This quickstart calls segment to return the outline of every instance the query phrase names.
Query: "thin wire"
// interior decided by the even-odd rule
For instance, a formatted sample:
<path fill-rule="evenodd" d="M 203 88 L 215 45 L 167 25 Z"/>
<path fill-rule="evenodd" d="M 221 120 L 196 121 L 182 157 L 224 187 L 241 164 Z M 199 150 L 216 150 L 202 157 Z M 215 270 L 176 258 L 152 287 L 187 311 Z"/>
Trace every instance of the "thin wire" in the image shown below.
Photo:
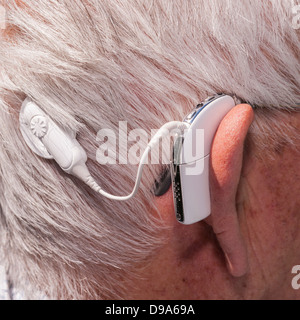
<path fill-rule="evenodd" d="M 118 196 L 112 195 L 108 193 L 101 189 L 99 192 L 104 196 L 112 200 L 123 201 L 129 200 L 130 198 L 134 197 L 138 190 L 140 185 L 143 171 L 144 166 L 147 161 L 146 161 L 151 148 L 150 146 L 147 146 L 141 158 L 138 169 L 135 183 L 134 187 L 132 191 L 129 195 L 125 196 Z"/>
<path fill-rule="evenodd" d="M 141 158 L 138 169 L 135 183 L 134 187 L 132 191 L 129 195 L 125 196 L 118 196 L 108 193 L 101 188 L 89 173 L 84 182 L 89 186 L 95 191 L 108 198 L 112 200 L 125 201 L 130 199 L 135 196 L 139 188 L 141 181 L 143 170 L 144 165 L 146 164 L 148 159 L 148 155 L 152 148 L 158 143 L 160 138 L 168 134 L 175 129 L 182 131 L 187 128 L 187 124 L 180 122 L 176 121 L 172 121 L 162 126 L 156 134 L 151 140 L 147 146 Z"/>

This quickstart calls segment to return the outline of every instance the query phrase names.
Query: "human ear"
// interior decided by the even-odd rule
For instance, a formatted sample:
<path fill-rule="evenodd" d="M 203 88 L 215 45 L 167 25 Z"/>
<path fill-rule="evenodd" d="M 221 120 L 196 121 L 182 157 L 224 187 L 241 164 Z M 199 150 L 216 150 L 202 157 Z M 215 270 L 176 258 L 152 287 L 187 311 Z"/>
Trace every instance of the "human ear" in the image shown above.
<path fill-rule="evenodd" d="M 213 141 L 211 152 L 210 183 L 211 199 L 211 214 L 206 220 L 212 227 L 226 258 L 228 268 L 231 274 L 238 277 L 243 275 L 247 272 L 248 264 L 246 248 L 241 234 L 238 213 L 236 207 L 236 197 L 242 168 L 244 148 L 244 143 L 249 127 L 253 121 L 254 115 L 253 110 L 248 104 L 241 104 L 232 109 L 225 117 L 220 124 Z"/>
<path fill-rule="evenodd" d="M 241 104 L 233 108 L 224 118 L 219 125 L 212 144 L 211 154 L 210 173 L 211 214 L 205 221 L 212 227 L 226 258 L 229 271 L 234 276 L 241 276 L 245 274 L 248 266 L 246 249 L 240 231 L 238 215 L 236 208 L 236 196 L 241 173 L 243 159 L 244 143 L 249 127 L 253 120 L 254 115 L 252 107 L 246 104 Z M 155 199 L 156 204 L 165 223 L 172 226 L 175 220 L 173 197 L 171 187 L 168 191 Z"/>

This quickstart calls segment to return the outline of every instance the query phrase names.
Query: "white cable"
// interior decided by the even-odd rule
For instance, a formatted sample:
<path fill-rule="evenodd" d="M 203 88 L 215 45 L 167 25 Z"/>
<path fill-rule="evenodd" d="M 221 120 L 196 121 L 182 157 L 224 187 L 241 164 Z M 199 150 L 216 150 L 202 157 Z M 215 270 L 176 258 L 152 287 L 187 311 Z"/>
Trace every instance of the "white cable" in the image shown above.
<path fill-rule="evenodd" d="M 94 190 L 104 196 L 112 200 L 123 201 L 129 200 L 130 198 L 134 197 L 138 190 L 141 181 L 144 164 L 146 163 L 147 157 L 151 149 L 148 145 L 142 156 L 139 165 L 138 169 L 135 183 L 134 187 L 132 191 L 129 195 L 125 196 L 116 196 L 108 193 L 101 188 L 90 175 L 87 178 L 85 182 L 88 185 Z"/>
<path fill-rule="evenodd" d="M 182 131 L 188 126 L 185 123 L 177 121 L 173 121 L 167 123 L 161 127 L 151 140 L 147 146 L 141 158 L 137 172 L 136 179 L 134 187 L 132 191 L 129 195 L 125 196 L 116 196 L 108 193 L 103 190 L 96 182 L 90 174 L 85 164 L 86 163 L 82 163 L 73 168 L 73 174 L 82 180 L 90 187 L 95 191 L 108 198 L 112 200 L 125 201 L 130 199 L 135 196 L 137 192 L 140 185 L 141 180 L 144 166 L 147 161 L 148 155 L 151 150 L 159 141 L 163 137 L 169 135 L 172 131 L 176 129 Z"/>

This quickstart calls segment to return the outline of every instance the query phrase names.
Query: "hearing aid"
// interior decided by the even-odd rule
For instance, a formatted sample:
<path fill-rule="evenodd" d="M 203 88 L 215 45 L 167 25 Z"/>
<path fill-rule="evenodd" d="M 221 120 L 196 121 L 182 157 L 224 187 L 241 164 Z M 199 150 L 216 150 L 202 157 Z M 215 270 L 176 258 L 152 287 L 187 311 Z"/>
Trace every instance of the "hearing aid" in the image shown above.
<path fill-rule="evenodd" d="M 95 191 L 112 200 L 122 201 L 131 199 L 137 193 L 141 180 L 144 165 L 151 149 L 158 143 L 160 138 L 169 134 L 173 129 L 179 129 L 174 141 L 171 163 L 171 170 L 165 172 L 164 179 L 172 183 L 173 196 L 176 216 L 177 220 L 184 224 L 191 224 L 202 220 L 210 214 L 209 166 L 210 150 L 215 133 L 222 119 L 235 104 L 232 97 L 221 94 L 217 94 L 201 103 L 181 121 L 171 121 L 162 126 L 148 144 L 141 158 L 138 168 L 134 187 L 130 195 L 111 195 L 103 190 L 91 175 L 86 164 L 87 154 L 76 138 L 76 132 L 64 129 L 57 125 L 35 102 L 28 98 L 23 102 L 20 112 L 19 120 L 21 133 L 26 143 L 32 151 L 42 158 L 55 160 L 62 170 L 77 177 Z M 157 195 L 163 194 L 168 188 L 167 182 L 157 190 Z"/>
<path fill-rule="evenodd" d="M 233 98 L 227 95 L 222 94 L 218 94 L 208 98 L 204 102 L 199 104 L 184 118 L 183 122 L 187 124 L 187 128 L 184 130 L 184 134 L 180 134 L 174 139 L 173 153 L 173 157 L 171 165 L 171 176 L 175 213 L 177 220 L 183 224 L 193 224 L 206 218 L 211 212 L 211 207 L 209 177 L 210 153 L 212 142 L 218 127 L 221 121 L 225 116 L 235 105 Z M 201 148 L 201 152 L 194 152 L 197 148 L 197 143 Z M 198 131 L 202 135 L 197 135 Z M 202 138 L 197 140 L 197 136 Z"/>

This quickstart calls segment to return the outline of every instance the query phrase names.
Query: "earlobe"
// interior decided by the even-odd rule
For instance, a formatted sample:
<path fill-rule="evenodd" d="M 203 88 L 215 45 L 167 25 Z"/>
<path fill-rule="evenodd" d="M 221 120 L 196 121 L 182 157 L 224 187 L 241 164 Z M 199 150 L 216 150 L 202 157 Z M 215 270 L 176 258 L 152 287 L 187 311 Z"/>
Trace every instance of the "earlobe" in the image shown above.
<path fill-rule="evenodd" d="M 211 153 L 210 184 L 212 209 L 210 217 L 205 221 L 212 226 L 217 238 L 226 258 L 229 271 L 234 276 L 243 276 L 247 271 L 248 265 L 246 248 L 240 230 L 239 219 L 236 207 L 236 196 L 242 167 L 244 146 L 244 141 L 254 116 L 253 110 L 249 105 L 243 104 L 237 106 L 230 111 L 222 121 L 218 129 L 213 142 Z"/>

